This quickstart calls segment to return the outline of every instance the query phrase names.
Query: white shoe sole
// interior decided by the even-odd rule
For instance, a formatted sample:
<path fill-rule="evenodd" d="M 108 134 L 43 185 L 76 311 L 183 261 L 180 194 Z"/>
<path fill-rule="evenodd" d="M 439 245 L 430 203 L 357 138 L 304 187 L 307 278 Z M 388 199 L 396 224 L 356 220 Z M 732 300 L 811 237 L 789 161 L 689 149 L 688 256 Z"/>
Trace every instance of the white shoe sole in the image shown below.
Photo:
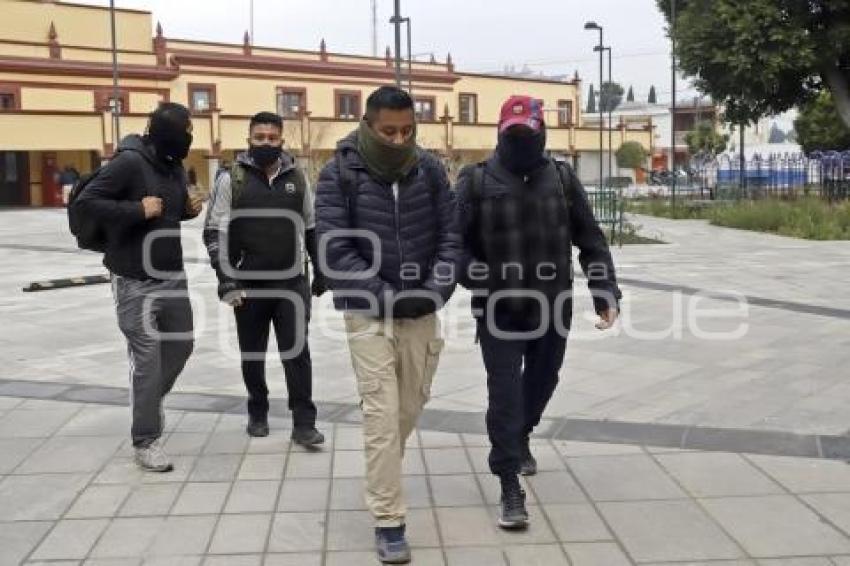
<path fill-rule="evenodd" d="M 517 521 L 505 521 L 500 517 L 498 520 L 498 525 L 502 528 L 508 530 L 519 530 L 527 528 L 529 523 L 528 519 L 521 520 Z"/>
<path fill-rule="evenodd" d="M 146 465 L 137 459 L 135 459 L 135 462 L 138 467 L 145 471 L 160 473 L 170 472 L 173 471 L 173 464 L 169 463 L 165 465 L 155 467 Z"/>

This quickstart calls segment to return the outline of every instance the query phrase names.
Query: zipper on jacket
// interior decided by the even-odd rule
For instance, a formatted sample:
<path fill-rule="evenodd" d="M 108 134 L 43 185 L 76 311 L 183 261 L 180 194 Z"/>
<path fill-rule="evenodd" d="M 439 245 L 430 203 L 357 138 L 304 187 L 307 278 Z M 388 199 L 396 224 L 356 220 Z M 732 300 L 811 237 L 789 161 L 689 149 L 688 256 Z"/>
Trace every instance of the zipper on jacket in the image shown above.
<path fill-rule="evenodd" d="M 400 267 L 404 266 L 404 257 L 400 234 L 400 218 L 399 203 L 400 185 L 398 181 L 392 184 L 392 188 L 394 203 L 395 231 L 400 260 Z M 404 278 L 400 276 L 401 290 L 404 290 L 405 285 Z"/>

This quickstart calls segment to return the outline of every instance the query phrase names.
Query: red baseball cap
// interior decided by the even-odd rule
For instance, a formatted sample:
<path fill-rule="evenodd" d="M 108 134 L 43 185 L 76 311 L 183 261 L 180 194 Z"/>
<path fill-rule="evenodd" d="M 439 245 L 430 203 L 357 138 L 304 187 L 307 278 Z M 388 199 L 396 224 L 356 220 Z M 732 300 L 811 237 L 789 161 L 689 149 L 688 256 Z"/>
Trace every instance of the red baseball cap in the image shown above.
<path fill-rule="evenodd" d="M 543 101 L 526 95 L 514 95 L 504 102 L 501 108 L 499 124 L 499 133 L 503 132 L 509 128 L 516 125 L 524 125 L 536 132 L 540 131 L 544 125 Z"/>

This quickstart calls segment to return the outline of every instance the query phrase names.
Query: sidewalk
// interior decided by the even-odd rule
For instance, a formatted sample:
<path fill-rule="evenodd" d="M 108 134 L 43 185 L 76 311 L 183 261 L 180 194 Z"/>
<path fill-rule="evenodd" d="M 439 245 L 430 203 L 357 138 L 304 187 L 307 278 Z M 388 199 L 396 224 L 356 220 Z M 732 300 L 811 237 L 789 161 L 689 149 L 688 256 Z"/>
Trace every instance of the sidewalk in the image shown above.
<path fill-rule="evenodd" d="M 162 475 L 140 473 L 134 466 L 126 437 L 128 415 L 126 407 L 0 397 L 0 565 L 26 564 L 163 565 L 203 564 L 301 566 L 374 564 L 371 524 L 361 500 L 364 464 L 359 426 L 320 424 L 331 441 L 321 453 L 306 453 L 288 442 L 287 420 L 273 419 L 271 437 L 251 440 L 243 433 L 244 417 L 230 413 L 169 411 L 167 450 L 175 458 L 176 471 Z M 526 533 L 505 533 L 494 526 L 499 484 L 486 472 L 487 439 L 482 435 L 420 431 L 411 443 L 405 462 L 409 531 L 416 565 L 556 566 L 693 565 L 850 566 L 850 469 L 845 462 L 536 439 L 535 446 L 541 472 L 527 483 L 532 524 Z"/>

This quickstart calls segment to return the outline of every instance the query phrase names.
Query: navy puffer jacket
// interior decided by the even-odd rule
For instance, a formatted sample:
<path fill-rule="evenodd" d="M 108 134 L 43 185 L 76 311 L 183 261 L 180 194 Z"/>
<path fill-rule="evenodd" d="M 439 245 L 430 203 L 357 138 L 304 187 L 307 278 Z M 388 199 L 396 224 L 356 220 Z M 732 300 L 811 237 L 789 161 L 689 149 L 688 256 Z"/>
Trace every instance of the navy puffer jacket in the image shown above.
<path fill-rule="evenodd" d="M 445 170 L 437 158 L 419 148 L 419 161 L 410 173 L 398 183 L 397 200 L 393 186 L 372 178 L 357 150 L 357 131 L 338 142 L 335 158 L 326 165 L 320 174 L 316 198 L 317 234 L 327 267 L 337 309 L 369 311 L 381 317 L 388 312 L 388 304 L 401 292 L 435 293 L 441 304 L 448 300 L 455 287 L 455 270 L 461 251 L 460 233 L 455 226 L 455 202 Z M 366 237 L 340 234 L 334 231 L 361 229 L 380 243 L 378 250 Z M 342 179 L 352 180 L 351 190 L 345 192 Z"/>

